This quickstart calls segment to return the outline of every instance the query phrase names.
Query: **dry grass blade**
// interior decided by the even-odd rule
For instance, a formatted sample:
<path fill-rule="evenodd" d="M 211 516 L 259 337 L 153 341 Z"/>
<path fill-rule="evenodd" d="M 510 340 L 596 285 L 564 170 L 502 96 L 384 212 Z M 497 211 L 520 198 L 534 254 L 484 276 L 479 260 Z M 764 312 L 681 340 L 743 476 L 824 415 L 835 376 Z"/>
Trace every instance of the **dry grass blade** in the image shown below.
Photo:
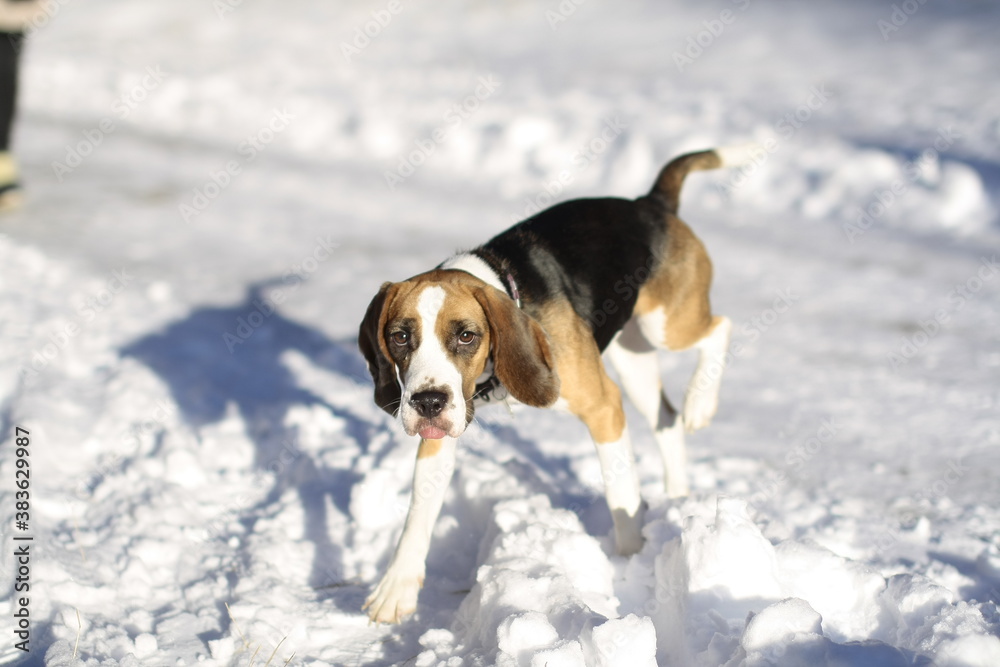
<path fill-rule="evenodd" d="M 80 615 L 79 609 L 75 609 L 78 623 L 78 630 L 75 645 L 74 644 L 73 658 L 77 659 L 79 644 L 82 632 L 82 623 Z"/>
<path fill-rule="evenodd" d="M 234 617 L 228 604 L 229 603 L 224 603 L 228 614 L 242 641 L 245 649 L 249 649 L 250 645 L 239 626 Z"/>
<path fill-rule="evenodd" d="M 270 655 L 264 667 L 269 667 L 270 664 L 281 645 L 287 638 L 287 636 L 281 639 L 278 643 L 275 648 Z"/>

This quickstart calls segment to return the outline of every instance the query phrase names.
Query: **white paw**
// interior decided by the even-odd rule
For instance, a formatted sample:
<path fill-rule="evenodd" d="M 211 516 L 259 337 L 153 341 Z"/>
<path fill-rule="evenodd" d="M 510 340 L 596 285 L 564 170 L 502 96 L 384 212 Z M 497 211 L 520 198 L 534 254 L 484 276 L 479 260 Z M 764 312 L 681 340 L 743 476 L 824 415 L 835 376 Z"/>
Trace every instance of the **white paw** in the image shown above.
<path fill-rule="evenodd" d="M 628 534 L 624 534 L 616 529 L 616 547 L 618 555 L 627 557 L 636 554 L 643 548 L 644 541 L 640 531 L 628 531 Z"/>
<path fill-rule="evenodd" d="M 685 429 L 690 433 L 708 426 L 718 409 L 718 393 L 714 391 L 707 391 L 695 389 L 689 389 L 685 398 L 683 417 Z"/>
<path fill-rule="evenodd" d="M 423 584 L 423 576 L 419 574 L 396 574 L 390 569 L 382 579 L 376 589 L 367 599 L 363 609 L 368 611 L 370 621 L 376 623 L 399 623 L 403 618 L 416 610 L 418 593 Z"/>
<path fill-rule="evenodd" d="M 612 516 L 614 523 L 614 528 L 617 553 L 622 556 L 630 556 L 636 554 L 642 549 L 644 542 L 642 534 L 643 513 L 645 508 L 643 504 L 637 513 L 631 516 L 622 511 L 613 511 Z"/>
<path fill-rule="evenodd" d="M 674 470 L 668 470 L 665 475 L 665 490 L 667 498 L 680 498 L 688 496 L 690 492 L 686 471 L 683 470 L 676 474 Z"/>

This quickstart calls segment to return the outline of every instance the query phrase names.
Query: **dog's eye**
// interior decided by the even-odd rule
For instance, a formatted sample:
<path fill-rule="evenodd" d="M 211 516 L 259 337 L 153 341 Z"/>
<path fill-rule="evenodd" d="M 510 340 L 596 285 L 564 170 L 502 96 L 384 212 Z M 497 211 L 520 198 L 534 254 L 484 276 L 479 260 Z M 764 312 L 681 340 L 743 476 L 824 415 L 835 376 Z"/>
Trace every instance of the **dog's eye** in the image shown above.
<path fill-rule="evenodd" d="M 477 338 L 477 334 L 471 331 L 463 331 L 458 337 L 459 343 L 463 345 L 468 345 L 474 342 Z"/>
<path fill-rule="evenodd" d="M 410 336 L 408 332 L 402 331 L 397 331 L 390 334 L 389 339 L 396 345 L 401 346 L 405 346 L 409 342 Z"/>

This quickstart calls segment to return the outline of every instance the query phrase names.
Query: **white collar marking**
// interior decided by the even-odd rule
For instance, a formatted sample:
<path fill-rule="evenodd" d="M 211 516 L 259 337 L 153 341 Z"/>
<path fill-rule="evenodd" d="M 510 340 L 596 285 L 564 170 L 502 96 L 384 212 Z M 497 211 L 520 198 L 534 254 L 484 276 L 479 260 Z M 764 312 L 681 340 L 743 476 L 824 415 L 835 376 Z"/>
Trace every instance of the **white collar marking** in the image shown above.
<path fill-rule="evenodd" d="M 498 274 L 480 257 L 471 253 L 463 253 L 452 257 L 444 262 L 441 266 L 442 269 L 455 269 L 464 271 L 482 280 L 488 284 L 498 289 L 502 292 L 507 293 L 507 290 Z"/>

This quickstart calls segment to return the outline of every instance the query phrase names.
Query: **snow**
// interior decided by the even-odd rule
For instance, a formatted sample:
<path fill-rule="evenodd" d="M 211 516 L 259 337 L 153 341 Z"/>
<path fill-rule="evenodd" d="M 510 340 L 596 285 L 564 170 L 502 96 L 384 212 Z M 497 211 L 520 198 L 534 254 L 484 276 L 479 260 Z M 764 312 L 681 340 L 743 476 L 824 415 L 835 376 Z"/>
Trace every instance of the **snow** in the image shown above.
<path fill-rule="evenodd" d="M 31 654 L 13 648 L 14 590 L 3 586 L 0 662 L 39 665 L 544 665 L 930 665 L 1000 665 L 999 347 L 1000 86 L 996 76 L 1000 11 L 992 3 L 735 2 L 483 4 L 452 0 L 427 6 L 381 3 L 110 2 L 52 3 L 52 19 L 30 37 L 25 53 L 17 147 L 27 185 L 28 205 L 0 220 L 0 424 L 4 535 L 13 533 L 14 425 L 31 432 Z M 596 455 L 581 424 L 551 411 L 484 409 L 466 436 L 433 541 L 417 614 L 398 626 L 370 626 L 361 606 L 387 565 L 405 517 L 417 444 L 372 403 L 370 380 L 355 346 L 358 322 L 380 283 L 419 273 L 550 203 L 572 197 L 642 194 L 664 161 L 686 150 L 751 143 L 762 145 L 745 167 L 690 176 L 680 210 L 708 247 L 715 266 L 713 305 L 735 323 L 717 418 L 689 439 L 691 497 L 666 499 L 656 445 L 634 411 L 629 412 L 645 502 L 644 547 L 631 559 L 616 556 Z M 694 365 L 691 355 L 663 356 L 663 379 L 676 404 Z M 2 582 L 13 582 L 15 562 L 7 539 L 0 563 Z"/>

